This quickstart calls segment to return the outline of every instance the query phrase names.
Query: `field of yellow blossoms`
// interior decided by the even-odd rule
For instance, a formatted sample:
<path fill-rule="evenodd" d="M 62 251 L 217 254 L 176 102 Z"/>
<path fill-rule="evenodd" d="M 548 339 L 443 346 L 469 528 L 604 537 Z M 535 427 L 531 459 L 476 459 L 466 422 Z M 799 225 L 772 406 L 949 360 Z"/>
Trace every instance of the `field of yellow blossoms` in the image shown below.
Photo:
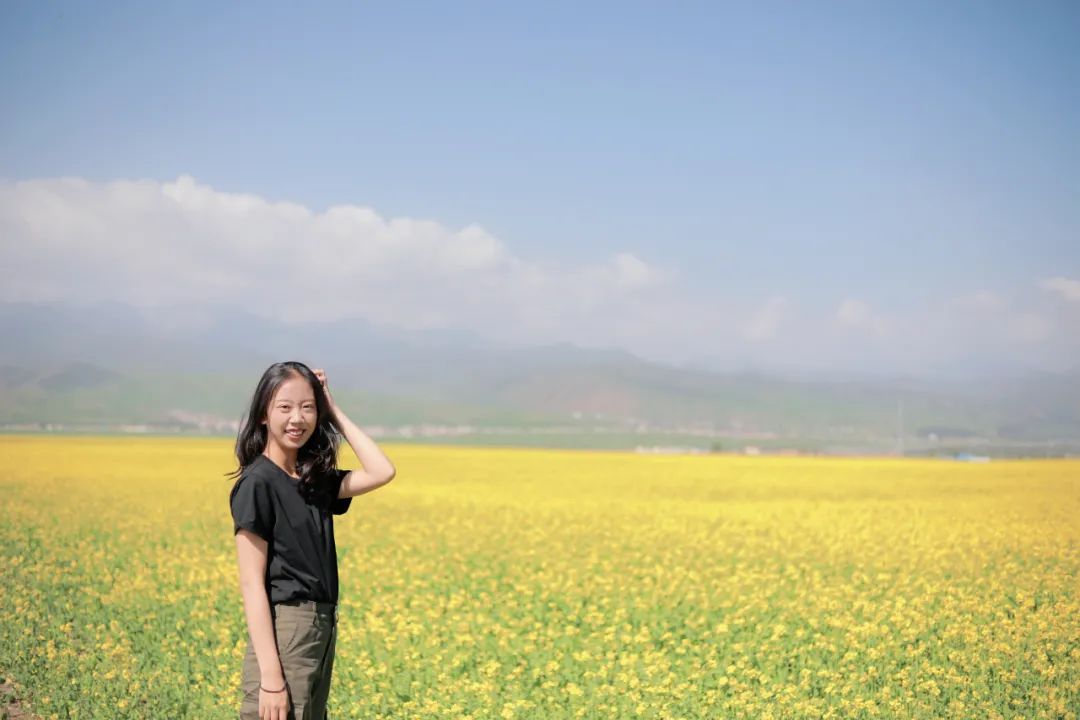
<path fill-rule="evenodd" d="M 941 461 L 641 455 L 637 454 L 384 446 L 399 472 L 391 486 L 355 499 L 349 513 L 336 519 L 343 596 L 330 715 L 339 718 L 1077 718 L 1080 691 L 1080 461 L 961 463 Z M 0 436 L 0 669 L 34 713 L 44 718 L 236 718 L 246 629 L 238 586 L 226 472 L 233 469 L 230 440 Z M 341 467 L 358 465 L 346 448 Z"/>

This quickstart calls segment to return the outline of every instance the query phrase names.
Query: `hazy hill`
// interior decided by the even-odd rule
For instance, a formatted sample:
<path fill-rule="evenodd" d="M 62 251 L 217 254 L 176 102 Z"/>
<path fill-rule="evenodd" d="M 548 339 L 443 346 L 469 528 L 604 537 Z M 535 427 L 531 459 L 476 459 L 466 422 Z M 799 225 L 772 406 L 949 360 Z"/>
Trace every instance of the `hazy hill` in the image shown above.
<path fill-rule="evenodd" d="M 203 323 L 171 316 L 151 317 L 122 306 L 79 308 L 0 304 L 0 330 L 8 340 L 0 350 L 0 424 L 30 426 L 35 424 L 98 425 L 141 424 L 228 433 L 228 423 L 238 421 L 260 372 L 275 359 L 296 359 L 328 368 L 335 393 L 369 425 L 470 425 L 520 437 L 545 431 L 553 445 L 586 431 L 607 433 L 610 437 L 599 445 L 631 445 L 663 437 L 708 448 L 711 437 L 748 438 L 747 442 L 790 444 L 812 439 L 819 445 L 890 449 L 901 426 L 910 448 L 929 438 L 966 445 L 1053 442 L 1065 446 L 1080 439 L 1080 374 L 1036 375 L 964 383 L 922 379 L 811 380 L 713 372 L 652 364 L 620 351 L 591 351 L 567 345 L 517 349 L 495 347 L 469 335 L 440 333 L 394 333 L 351 321 L 297 328 L 219 308 Z"/>

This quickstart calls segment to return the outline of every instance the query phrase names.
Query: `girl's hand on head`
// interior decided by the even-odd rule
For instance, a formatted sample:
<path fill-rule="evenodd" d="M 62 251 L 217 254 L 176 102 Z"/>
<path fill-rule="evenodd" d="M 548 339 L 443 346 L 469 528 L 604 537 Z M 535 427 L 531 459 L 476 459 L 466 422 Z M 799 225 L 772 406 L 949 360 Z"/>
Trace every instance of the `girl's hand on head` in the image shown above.
<path fill-rule="evenodd" d="M 312 370 L 320 383 L 327 400 L 331 407 L 334 407 L 334 402 L 329 390 L 327 377 L 325 372 L 322 368 L 317 368 Z"/>

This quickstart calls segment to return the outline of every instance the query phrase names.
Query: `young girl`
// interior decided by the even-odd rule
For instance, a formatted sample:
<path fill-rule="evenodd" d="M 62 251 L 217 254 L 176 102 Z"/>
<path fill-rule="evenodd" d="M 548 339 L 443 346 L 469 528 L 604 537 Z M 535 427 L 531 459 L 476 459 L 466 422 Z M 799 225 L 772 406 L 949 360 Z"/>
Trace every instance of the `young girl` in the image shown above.
<path fill-rule="evenodd" d="M 325 373 L 298 362 L 282 362 L 268 367 L 258 384 L 237 439 L 235 451 L 240 467 L 230 475 L 237 478 L 230 495 L 241 590 L 249 636 L 242 674 L 241 720 L 325 720 L 335 650 L 338 591 L 338 578 L 333 516 L 346 513 L 353 497 L 377 489 L 394 479 L 395 468 L 374 442 L 345 415 L 330 396 Z M 340 432 L 357 455 L 363 469 L 350 471 L 336 469 Z"/>

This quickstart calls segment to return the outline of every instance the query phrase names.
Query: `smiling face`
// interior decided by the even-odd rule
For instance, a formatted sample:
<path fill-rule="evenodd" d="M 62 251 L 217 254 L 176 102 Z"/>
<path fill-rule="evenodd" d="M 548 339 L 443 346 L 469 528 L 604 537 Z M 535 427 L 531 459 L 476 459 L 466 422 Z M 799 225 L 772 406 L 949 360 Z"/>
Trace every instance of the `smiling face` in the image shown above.
<path fill-rule="evenodd" d="M 277 445 L 283 455 L 292 456 L 304 445 L 314 432 L 317 425 L 317 417 L 316 402 L 313 389 L 310 383 L 299 375 L 292 375 L 281 383 L 272 397 L 263 421 L 267 426 L 267 443 Z"/>

